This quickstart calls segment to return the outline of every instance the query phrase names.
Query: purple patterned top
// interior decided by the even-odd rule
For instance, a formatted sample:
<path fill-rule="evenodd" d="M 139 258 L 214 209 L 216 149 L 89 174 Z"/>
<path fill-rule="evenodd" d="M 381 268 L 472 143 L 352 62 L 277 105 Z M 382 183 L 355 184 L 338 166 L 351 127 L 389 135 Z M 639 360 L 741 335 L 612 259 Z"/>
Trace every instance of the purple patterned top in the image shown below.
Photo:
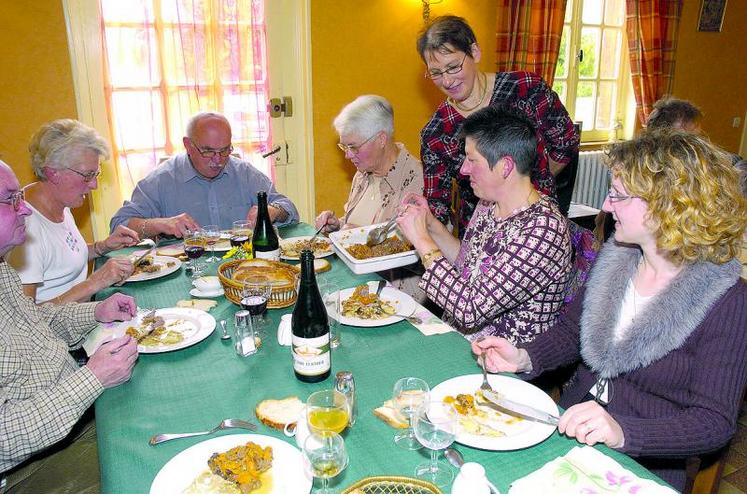
<path fill-rule="evenodd" d="M 540 201 L 506 219 L 495 219 L 494 214 L 495 203 L 480 201 L 468 227 L 457 258 L 453 264 L 443 257 L 438 259 L 426 270 L 420 284 L 430 298 L 444 309 L 445 319 L 471 340 L 490 335 L 503 336 L 515 344 L 529 341 L 553 325 L 563 302 L 571 271 L 571 246 L 566 222 L 552 200 L 542 194 Z"/>

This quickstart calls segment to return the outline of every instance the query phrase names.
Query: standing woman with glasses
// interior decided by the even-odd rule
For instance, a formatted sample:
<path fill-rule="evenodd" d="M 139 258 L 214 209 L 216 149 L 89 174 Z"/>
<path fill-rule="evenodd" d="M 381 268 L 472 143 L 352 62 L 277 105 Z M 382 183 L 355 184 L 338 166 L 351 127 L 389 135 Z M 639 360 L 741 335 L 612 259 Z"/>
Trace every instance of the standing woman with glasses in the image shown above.
<path fill-rule="evenodd" d="M 459 128 L 466 117 L 487 106 L 496 107 L 526 118 L 531 122 L 536 132 L 538 161 L 531 177 L 536 190 L 550 197 L 555 198 L 554 175 L 567 165 L 578 149 L 579 137 L 567 112 L 557 96 L 538 75 L 528 72 L 510 72 L 488 73 L 480 71 L 478 65 L 481 59 L 481 51 L 473 31 L 464 19 L 456 16 L 436 17 L 422 32 L 417 41 L 417 49 L 426 66 L 425 74 L 447 97 L 421 131 L 421 152 L 425 181 L 425 196 L 433 213 L 441 223 L 448 224 L 450 217 L 452 178 L 457 180 L 460 198 L 458 224 L 460 236 L 464 233 L 478 201 L 470 185 L 469 178 L 458 172 L 465 158 L 464 141 L 458 137 Z"/>
<path fill-rule="evenodd" d="M 628 454 L 681 491 L 686 483 L 686 459 L 720 449 L 734 435 L 747 375 L 747 285 L 740 277 L 741 265 L 737 258 L 747 226 L 747 199 L 741 194 L 737 173 L 728 154 L 696 135 L 680 131 L 646 132 L 634 140 L 611 145 L 606 158 L 612 173 L 612 186 L 602 208 L 615 218 L 615 236 L 603 246 L 584 289 L 552 328 L 533 341 L 516 348 L 503 339 L 491 337 L 471 345 L 477 355 L 485 353 L 489 372 L 516 372 L 529 379 L 554 368 L 576 363 L 577 371 L 561 396 L 560 405 L 566 409 L 559 422 L 559 431 L 588 445 L 601 443 Z"/>
<path fill-rule="evenodd" d="M 137 233 L 124 226 L 118 228 L 106 239 L 87 244 L 77 227 L 70 209 L 83 205 L 86 195 L 97 187 L 101 161 L 109 157 L 108 145 L 95 130 L 75 120 L 61 119 L 43 125 L 33 136 L 29 147 L 33 172 L 40 180 L 24 187 L 25 199 L 32 213 L 26 220 L 27 237 L 25 243 L 15 248 L 8 257 L 8 262 L 16 269 L 22 280 L 24 292 L 39 303 L 50 301 L 57 303 L 88 301 L 99 290 L 125 280 L 134 272 L 130 259 L 111 259 L 88 277 L 88 262 L 111 251 L 136 244 L 139 240 Z"/>

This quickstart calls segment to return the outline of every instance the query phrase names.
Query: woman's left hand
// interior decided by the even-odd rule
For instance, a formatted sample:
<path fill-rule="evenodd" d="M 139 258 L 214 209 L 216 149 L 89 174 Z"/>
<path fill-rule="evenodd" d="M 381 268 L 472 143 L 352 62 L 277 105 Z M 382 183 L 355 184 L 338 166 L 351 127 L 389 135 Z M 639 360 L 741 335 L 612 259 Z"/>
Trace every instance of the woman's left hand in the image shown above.
<path fill-rule="evenodd" d="M 137 244 L 140 240 L 138 234 L 133 230 L 123 225 L 118 225 L 109 237 L 108 237 L 102 242 L 107 252 L 108 252 L 131 246 Z"/>
<path fill-rule="evenodd" d="M 420 244 L 424 242 L 433 242 L 428 232 L 427 225 L 427 216 L 430 212 L 427 207 L 423 207 L 415 204 L 405 204 L 400 207 L 400 213 L 397 219 L 397 224 L 407 238 L 417 249 L 421 248 Z"/>
<path fill-rule="evenodd" d="M 621 448 L 624 444 L 624 432 L 616 420 L 600 405 L 594 401 L 588 401 L 571 406 L 561 417 L 558 426 L 559 432 L 571 437 L 575 437 L 577 441 L 591 446 L 598 443 L 603 443 L 611 448 Z"/>

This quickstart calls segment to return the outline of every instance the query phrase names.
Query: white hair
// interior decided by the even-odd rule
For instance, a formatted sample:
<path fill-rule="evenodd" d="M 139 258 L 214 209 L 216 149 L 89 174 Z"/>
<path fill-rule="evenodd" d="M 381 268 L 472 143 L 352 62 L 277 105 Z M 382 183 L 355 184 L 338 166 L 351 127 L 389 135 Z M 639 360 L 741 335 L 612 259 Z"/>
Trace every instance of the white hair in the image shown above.
<path fill-rule="evenodd" d="M 391 105 L 386 98 L 376 95 L 362 95 L 344 107 L 334 120 L 332 124 L 339 135 L 348 134 L 356 134 L 364 138 L 370 137 L 379 132 L 384 132 L 390 137 L 394 134 L 393 110 Z"/>
<path fill-rule="evenodd" d="M 60 169 L 68 167 L 81 151 L 90 150 L 96 153 L 100 159 L 109 159 L 109 148 L 107 142 L 93 129 L 76 120 L 70 119 L 60 119 L 42 125 L 32 137 L 29 147 L 32 167 L 35 175 L 42 180 L 46 180 L 44 167 Z"/>

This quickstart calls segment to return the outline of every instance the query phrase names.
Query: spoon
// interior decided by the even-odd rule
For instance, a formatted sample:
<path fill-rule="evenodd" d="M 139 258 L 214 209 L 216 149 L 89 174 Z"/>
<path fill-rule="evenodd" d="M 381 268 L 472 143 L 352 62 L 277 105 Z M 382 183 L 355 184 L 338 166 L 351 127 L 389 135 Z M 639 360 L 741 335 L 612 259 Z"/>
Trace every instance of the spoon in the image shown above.
<path fill-rule="evenodd" d="M 219 320 L 222 330 L 222 334 L 221 339 L 225 340 L 231 338 L 230 334 L 227 332 L 226 325 L 226 320 Z"/>
<path fill-rule="evenodd" d="M 457 450 L 449 447 L 444 450 L 444 455 L 451 465 L 452 464 L 456 468 L 460 469 L 464 463 L 464 459 L 461 453 Z M 493 494 L 500 494 L 500 492 L 495 485 L 486 479 L 489 488 Z"/>

